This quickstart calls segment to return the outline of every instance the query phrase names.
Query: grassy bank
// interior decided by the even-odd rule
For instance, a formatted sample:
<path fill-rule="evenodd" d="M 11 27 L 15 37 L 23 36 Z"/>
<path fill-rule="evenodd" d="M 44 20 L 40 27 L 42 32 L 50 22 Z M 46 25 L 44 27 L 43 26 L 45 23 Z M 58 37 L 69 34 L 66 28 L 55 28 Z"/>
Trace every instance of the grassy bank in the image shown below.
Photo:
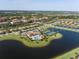
<path fill-rule="evenodd" d="M 48 36 L 44 39 L 39 41 L 33 41 L 26 37 L 20 36 L 21 35 L 16 35 L 12 33 L 11 34 L 3 35 L 0 36 L 0 41 L 7 40 L 17 40 L 21 42 L 27 46 L 30 47 L 43 47 L 49 44 L 51 40 L 58 39 L 62 37 L 62 34 L 58 33 L 54 34 L 56 35 L 53 34 L 52 36 Z"/>
<path fill-rule="evenodd" d="M 66 53 L 55 58 L 50 58 L 53 59 L 70 59 L 72 57 L 75 59 L 76 53 L 79 53 L 79 48 L 75 48 L 77 49 L 74 49 Z"/>

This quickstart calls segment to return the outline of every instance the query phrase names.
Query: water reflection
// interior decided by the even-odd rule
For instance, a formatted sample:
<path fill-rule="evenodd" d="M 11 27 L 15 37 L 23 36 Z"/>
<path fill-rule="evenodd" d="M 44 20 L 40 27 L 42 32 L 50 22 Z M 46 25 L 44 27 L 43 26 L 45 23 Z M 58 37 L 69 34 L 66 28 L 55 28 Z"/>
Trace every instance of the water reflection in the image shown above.
<path fill-rule="evenodd" d="M 65 36 L 61 39 L 57 40 L 50 41 L 52 42 L 47 46 L 42 48 L 30 48 L 24 45 L 20 42 L 16 41 L 12 40 L 14 41 L 11 40 L 7 41 L 1 41 L 0 44 L 0 59 L 17 59 L 15 58 L 20 59 L 18 58 L 25 59 L 48 59 L 52 57 L 54 57 L 63 53 L 70 51 L 70 50 L 75 48 L 79 46 L 79 33 L 72 32 L 68 31 L 63 31 L 63 30 L 56 29 L 56 31 L 60 30 L 58 31 L 60 32 Z"/>

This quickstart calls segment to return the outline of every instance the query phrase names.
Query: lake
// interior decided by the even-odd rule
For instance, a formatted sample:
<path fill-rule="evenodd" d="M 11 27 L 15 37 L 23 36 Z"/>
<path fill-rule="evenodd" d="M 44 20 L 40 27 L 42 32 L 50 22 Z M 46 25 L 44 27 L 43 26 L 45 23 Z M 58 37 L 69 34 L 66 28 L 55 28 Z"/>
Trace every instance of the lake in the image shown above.
<path fill-rule="evenodd" d="M 49 59 L 49 58 L 57 56 L 69 51 L 76 48 L 77 47 L 79 47 L 79 33 L 65 30 L 55 29 L 54 30 L 54 31 L 58 31 L 63 34 L 63 38 L 59 39 L 60 40 L 55 40 L 51 41 L 51 43 L 49 45 L 42 48 L 30 48 L 21 43 L 21 42 L 13 40 L 9 40 L 7 41 L 8 40 L 2 41 L 0 43 L 0 59 L 17 59 L 15 58 L 20 59 L 18 58 L 25 59 Z"/>

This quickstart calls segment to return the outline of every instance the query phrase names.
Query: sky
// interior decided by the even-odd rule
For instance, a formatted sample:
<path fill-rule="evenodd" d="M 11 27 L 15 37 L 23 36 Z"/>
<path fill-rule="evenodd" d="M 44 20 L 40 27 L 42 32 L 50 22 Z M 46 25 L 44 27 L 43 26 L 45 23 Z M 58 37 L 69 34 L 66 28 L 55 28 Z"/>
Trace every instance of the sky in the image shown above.
<path fill-rule="evenodd" d="M 0 10 L 37 10 L 50 11 L 79 11 L 79 0 L 0 0 Z"/>

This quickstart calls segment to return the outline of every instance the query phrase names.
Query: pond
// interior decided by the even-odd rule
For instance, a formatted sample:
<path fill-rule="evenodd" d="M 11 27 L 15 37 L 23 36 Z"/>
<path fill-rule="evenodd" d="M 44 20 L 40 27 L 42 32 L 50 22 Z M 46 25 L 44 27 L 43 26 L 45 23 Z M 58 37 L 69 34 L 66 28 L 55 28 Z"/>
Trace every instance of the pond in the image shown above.
<path fill-rule="evenodd" d="M 63 38 L 58 40 L 55 40 L 51 41 L 51 43 L 49 45 L 42 48 L 30 48 L 21 43 L 22 42 L 16 41 L 11 41 L 13 40 L 9 41 L 11 40 L 7 41 L 1 41 L 0 44 L 0 59 L 17 59 L 15 58 L 20 59 L 18 58 L 27 59 L 49 59 L 49 58 L 57 56 L 69 51 L 76 48 L 77 47 L 79 47 L 79 33 L 70 31 L 63 30 L 57 29 L 55 29 L 51 28 L 55 31 L 58 31 L 63 34 Z"/>

